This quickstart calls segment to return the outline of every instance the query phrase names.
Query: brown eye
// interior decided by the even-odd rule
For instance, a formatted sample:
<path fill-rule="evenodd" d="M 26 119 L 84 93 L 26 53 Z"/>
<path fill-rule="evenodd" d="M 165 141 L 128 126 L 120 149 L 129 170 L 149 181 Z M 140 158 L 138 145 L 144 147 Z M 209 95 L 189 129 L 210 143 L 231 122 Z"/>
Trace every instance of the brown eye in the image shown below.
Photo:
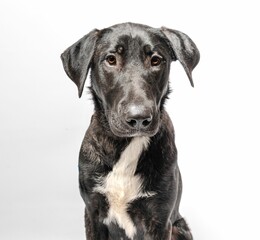
<path fill-rule="evenodd" d="M 107 63 L 110 65 L 116 65 L 116 57 L 113 55 L 108 55 L 106 58 Z"/>
<path fill-rule="evenodd" d="M 162 58 L 158 56 L 154 55 L 156 56 L 152 56 L 151 59 L 151 66 L 159 66 L 161 64 L 162 60 Z"/>

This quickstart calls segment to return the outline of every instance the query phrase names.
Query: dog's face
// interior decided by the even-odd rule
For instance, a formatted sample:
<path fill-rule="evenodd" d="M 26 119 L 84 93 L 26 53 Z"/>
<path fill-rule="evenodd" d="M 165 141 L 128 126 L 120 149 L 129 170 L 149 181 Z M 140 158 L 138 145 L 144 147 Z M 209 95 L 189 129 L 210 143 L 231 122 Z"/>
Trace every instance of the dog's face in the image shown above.
<path fill-rule="evenodd" d="M 158 130 L 160 122 L 160 115 L 164 101 L 169 91 L 169 85 L 168 81 L 171 61 L 178 59 L 182 64 L 190 79 L 192 85 L 191 71 L 196 65 L 199 58 L 199 54 L 195 45 L 185 34 L 175 31 L 167 29 L 157 29 L 142 25 L 128 23 L 126 24 L 120 24 L 100 31 L 96 30 L 91 32 L 65 51 L 62 56 L 65 70 L 69 76 L 77 85 L 79 89 L 79 95 L 81 95 L 84 83 L 89 68 L 91 68 L 91 86 L 94 97 L 100 106 L 106 117 L 112 132 L 117 136 L 122 137 L 145 136 L 153 136 Z"/>
<path fill-rule="evenodd" d="M 111 28 L 100 33 L 100 37 L 97 42 L 96 48 L 93 59 L 92 72 L 92 86 L 94 91 L 101 100 L 104 109 L 111 129 L 114 134 L 121 137 L 137 136 L 144 135 L 151 136 L 156 133 L 159 125 L 161 101 L 165 98 L 168 91 L 168 79 L 171 60 L 172 59 L 167 42 L 157 35 L 151 33 L 147 30 L 139 27 L 128 27 L 120 25 L 114 28 Z"/>

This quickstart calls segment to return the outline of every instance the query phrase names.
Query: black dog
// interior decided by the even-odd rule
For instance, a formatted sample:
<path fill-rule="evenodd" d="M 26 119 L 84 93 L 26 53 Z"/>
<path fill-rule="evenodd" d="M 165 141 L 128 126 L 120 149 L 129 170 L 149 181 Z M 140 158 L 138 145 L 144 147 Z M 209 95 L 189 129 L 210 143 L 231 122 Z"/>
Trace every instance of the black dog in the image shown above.
<path fill-rule="evenodd" d="M 177 160 L 177 152 L 174 141 L 174 130 L 170 119 L 163 106 L 169 92 L 169 75 L 171 61 L 179 60 L 184 68 L 193 87 L 191 73 L 199 60 L 199 53 L 197 48 L 190 38 L 181 32 L 165 28 L 158 29 L 143 25 L 130 23 L 124 23 L 101 30 L 93 30 L 66 50 L 61 56 L 66 73 L 78 87 L 79 95 L 81 97 L 88 71 L 91 67 L 91 91 L 95 105 L 95 111 L 81 147 L 79 159 L 79 178 L 81 194 L 86 206 L 85 213 L 86 236 L 88 240 L 119 240 L 123 239 L 146 240 L 191 240 L 192 236 L 186 223 L 179 213 L 179 205 L 181 196 L 182 186 Z"/>

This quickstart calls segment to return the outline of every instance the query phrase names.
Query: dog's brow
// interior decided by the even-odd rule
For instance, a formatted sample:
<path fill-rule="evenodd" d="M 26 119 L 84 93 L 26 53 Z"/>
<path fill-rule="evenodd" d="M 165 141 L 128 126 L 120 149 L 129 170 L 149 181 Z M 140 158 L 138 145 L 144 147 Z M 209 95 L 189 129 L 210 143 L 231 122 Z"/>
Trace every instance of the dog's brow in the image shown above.
<path fill-rule="evenodd" d="M 118 45 L 117 48 L 117 52 L 120 54 L 122 54 L 124 50 L 124 47 L 122 45 Z"/>
<path fill-rule="evenodd" d="M 147 44 L 143 47 L 145 54 L 150 55 L 152 54 L 152 49 L 151 45 Z"/>

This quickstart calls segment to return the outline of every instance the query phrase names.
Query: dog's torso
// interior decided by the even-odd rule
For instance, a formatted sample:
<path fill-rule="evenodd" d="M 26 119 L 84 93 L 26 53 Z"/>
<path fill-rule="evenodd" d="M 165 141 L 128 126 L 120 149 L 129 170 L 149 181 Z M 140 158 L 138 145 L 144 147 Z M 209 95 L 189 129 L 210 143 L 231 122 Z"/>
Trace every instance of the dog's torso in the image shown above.
<path fill-rule="evenodd" d="M 164 227 L 170 220 L 174 222 L 180 218 L 178 211 L 178 207 L 181 191 L 181 183 L 177 161 L 177 153 L 174 141 L 174 131 L 170 119 L 165 111 L 162 115 L 162 123 L 161 127 L 156 135 L 152 137 L 136 137 L 129 139 L 112 139 L 100 123 L 101 118 L 95 115 L 92 117 L 92 121 L 83 142 L 80 154 L 79 168 L 80 172 L 80 187 L 82 196 L 86 204 L 87 211 L 92 214 L 91 218 L 103 224 L 108 228 L 107 233 L 111 239 L 120 239 L 119 236 L 123 239 L 148 239 L 155 234 L 159 236 L 170 230 Z M 114 232 L 115 228 L 121 229 Z"/>

